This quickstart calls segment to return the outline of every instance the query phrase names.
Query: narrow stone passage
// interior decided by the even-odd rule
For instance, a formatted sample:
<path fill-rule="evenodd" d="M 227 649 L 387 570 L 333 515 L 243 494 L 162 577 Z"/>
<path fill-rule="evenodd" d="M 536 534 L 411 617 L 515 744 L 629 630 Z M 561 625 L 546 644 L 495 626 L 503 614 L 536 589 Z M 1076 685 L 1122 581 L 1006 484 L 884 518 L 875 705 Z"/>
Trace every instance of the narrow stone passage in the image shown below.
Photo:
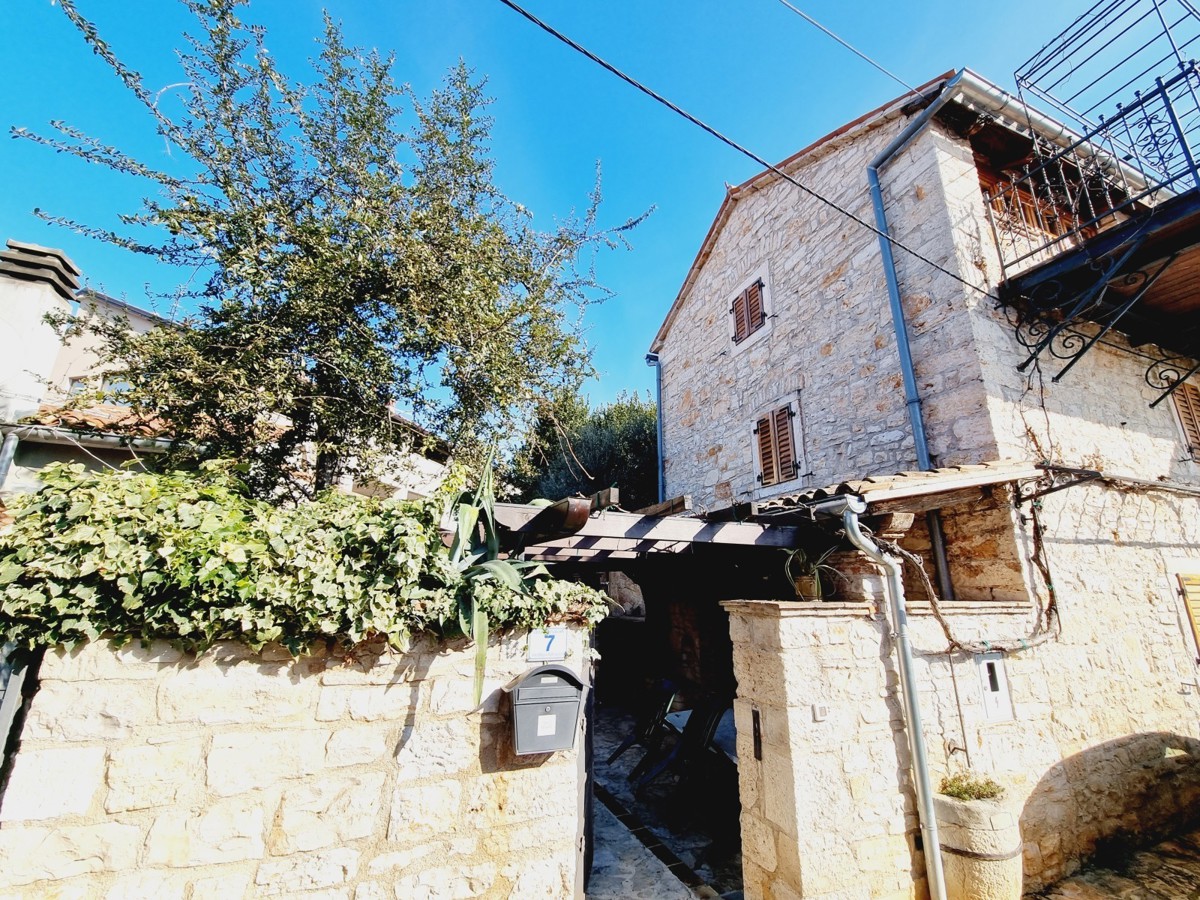
<path fill-rule="evenodd" d="M 587 900 L 636 900 L 643 897 L 663 900 L 739 897 L 741 888 L 740 847 L 714 844 L 714 837 L 700 827 L 703 823 L 681 814 L 671 802 L 675 785 L 672 777 L 664 776 L 641 797 L 635 797 L 628 775 L 646 749 L 636 745 L 610 765 L 607 758 L 633 726 L 633 719 L 624 709 L 598 705 L 595 720 L 595 859 Z M 737 833 L 736 811 L 728 825 Z"/>

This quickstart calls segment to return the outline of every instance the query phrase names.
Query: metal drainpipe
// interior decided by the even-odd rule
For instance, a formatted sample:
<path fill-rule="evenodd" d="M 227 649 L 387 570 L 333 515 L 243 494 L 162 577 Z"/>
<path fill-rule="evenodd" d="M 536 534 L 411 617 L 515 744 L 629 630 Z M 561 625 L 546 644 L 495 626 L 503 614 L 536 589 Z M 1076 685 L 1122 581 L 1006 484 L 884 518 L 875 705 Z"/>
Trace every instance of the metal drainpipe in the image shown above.
<path fill-rule="evenodd" d="M 932 788 L 929 776 L 928 763 L 908 629 L 900 562 L 894 557 L 885 553 L 861 530 L 858 515 L 866 510 L 866 504 L 859 500 L 856 504 L 848 504 L 842 515 L 845 533 L 855 547 L 885 568 L 887 575 L 885 582 L 899 661 L 900 688 L 903 697 L 907 734 L 915 783 L 923 848 L 930 891 L 931 900 L 947 900 Z"/>
<path fill-rule="evenodd" d="M 19 443 L 19 435 L 14 431 L 10 431 L 4 437 L 3 442 L 0 446 L 0 490 L 2 490 L 14 459 L 16 450 Z"/>
<path fill-rule="evenodd" d="M 656 458 L 658 483 L 657 502 L 662 503 L 665 499 L 665 478 L 663 448 L 662 376 L 662 366 L 659 355 L 655 353 L 648 353 L 645 358 L 647 365 L 654 367 L 656 371 L 656 411 L 657 445 Z"/>
<path fill-rule="evenodd" d="M 933 468 L 926 434 L 906 321 L 904 314 L 889 229 L 880 181 L 879 172 L 926 126 L 932 118 L 954 96 L 954 90 L 967 73 L 961 70 L 945 83 L 940 94 L 866 167 L 879 237 L 879 243 L 900 361 L 906 403 L 919 467 L 927 471 Z M 940 593 L 943 599 L 951 601 L 954 597 L 941 518 L 938 510 L 932 510 L 926 516 Z"/>

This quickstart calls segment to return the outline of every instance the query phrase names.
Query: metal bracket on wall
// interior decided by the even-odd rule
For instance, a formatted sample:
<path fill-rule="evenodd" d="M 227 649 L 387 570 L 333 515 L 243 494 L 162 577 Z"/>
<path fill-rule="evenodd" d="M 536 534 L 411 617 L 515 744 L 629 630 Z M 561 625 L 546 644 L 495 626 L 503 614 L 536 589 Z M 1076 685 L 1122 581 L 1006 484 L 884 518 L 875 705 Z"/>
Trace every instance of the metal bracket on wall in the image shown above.
<path fill-rule="evenodd" d="M 1041 464 L 1045 474 L 1037 480 L 1018 485 L 1015 502 L 1018 507 L 1022 504 L 1070 487 L 1096 480 L 1104 477 L 1100 471 Z"/>

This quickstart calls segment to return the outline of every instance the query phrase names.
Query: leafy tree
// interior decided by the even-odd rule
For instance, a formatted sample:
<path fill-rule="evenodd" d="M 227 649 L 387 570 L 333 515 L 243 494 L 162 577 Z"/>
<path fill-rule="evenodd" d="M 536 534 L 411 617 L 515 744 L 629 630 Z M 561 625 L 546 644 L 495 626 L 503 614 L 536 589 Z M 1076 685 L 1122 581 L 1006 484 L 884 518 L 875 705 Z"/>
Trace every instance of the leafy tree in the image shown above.
<path fill-rule="evenodd" d="M 389 413 L 394 407 L 466 456 L 512 429 L 512 418 L 530 415 L 538 399 L 576 385 L 592 370 L 579 330 L 582 309 L 603 296 L 581 254 L 620 243 L 634 219 L 606 232 L 597 229 L 598 188 L 585 213 L 544 234 L 534 228 L 529 213 L 494 185 L 484 84 L 462 63 L 449 72 L 444 87 L 423 101 L 392 78 L 393 59 L 347 46 L 337 25 L 328 18 L 308 83 L 287 78 L 267 50 L 264 32 L 237 17 L 243 0 L 183 0 L 199 24 L 181 57 L 187 87 L 175 113 L 125 64 L 69 0 L 59 0 L 67 16 L 151 115 L 183 173 L 161 171 L 60 122 L 50 136 L 14 129 L 16 135 L 150 181 L 155 188 L 138 213 L 121 217 L 122 225 L 146 227 L 143 239 L 48 214 L 45 218 L 204 276 L 180 293 L 198 300 L 200 313 L 184 326 L 135 335 L 113 322 L 89 325 L 106 337 L 110 379 L 130 386 L 122 399 L 138 413 L 163 419 L 177 439 L 174 459 L 225 457 L 246 461 L 255 493 L 311 495 L 346 472 L 368 469 L 411 437 Z"/>
<path fill-rule="evenodd" d="M 591 411 L 583 399 L 572 392 L 562 394 L 542 406 L 522 445 L 513 458 L 508 477 L 522 499 L 546 498 L 555 500 L 578 494 L 587 495 L 612 486 L 619 487 L 622 506 L 631 510 L 652 504 L 657 500 L 657 433 L 655 404 L 648 398 L 623 394 L 612 404 Z"/>

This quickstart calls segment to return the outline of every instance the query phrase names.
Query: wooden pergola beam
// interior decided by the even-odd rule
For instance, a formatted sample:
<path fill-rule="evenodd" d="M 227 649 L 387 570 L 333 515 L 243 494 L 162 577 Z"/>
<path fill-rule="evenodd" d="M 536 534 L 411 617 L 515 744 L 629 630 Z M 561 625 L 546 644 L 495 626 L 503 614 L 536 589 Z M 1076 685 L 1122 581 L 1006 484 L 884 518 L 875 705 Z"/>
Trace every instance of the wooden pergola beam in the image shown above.
<path fill-rule="evenodd" d="M 707 522 L 700 519 L 674 516 L 654 517 L 622 512 L 606 511 L 594 513 L 568 538 L 560 534 L 539 534 L 537 520 L 542 509 L 518 504 L 496 504 L 496 520 L 511 531 L 525 536 L 527 548 L 537 544 L 540 537 L 558 544 L 585 547 L 584 538 L 606 538 L 665 544 L 705 543 L 757 547 L 775 547 L 792 548 L 798 545 L 799 529 L 789 526 L 734 522 Z"/>
<path fill-rule="evenodd" d="M 692 495 L 683 495 L 633 511 L 633 512 L 640 515 L 658 517 L 669 515 L 675 515 L 690 512 L 693 508 Z"/>

